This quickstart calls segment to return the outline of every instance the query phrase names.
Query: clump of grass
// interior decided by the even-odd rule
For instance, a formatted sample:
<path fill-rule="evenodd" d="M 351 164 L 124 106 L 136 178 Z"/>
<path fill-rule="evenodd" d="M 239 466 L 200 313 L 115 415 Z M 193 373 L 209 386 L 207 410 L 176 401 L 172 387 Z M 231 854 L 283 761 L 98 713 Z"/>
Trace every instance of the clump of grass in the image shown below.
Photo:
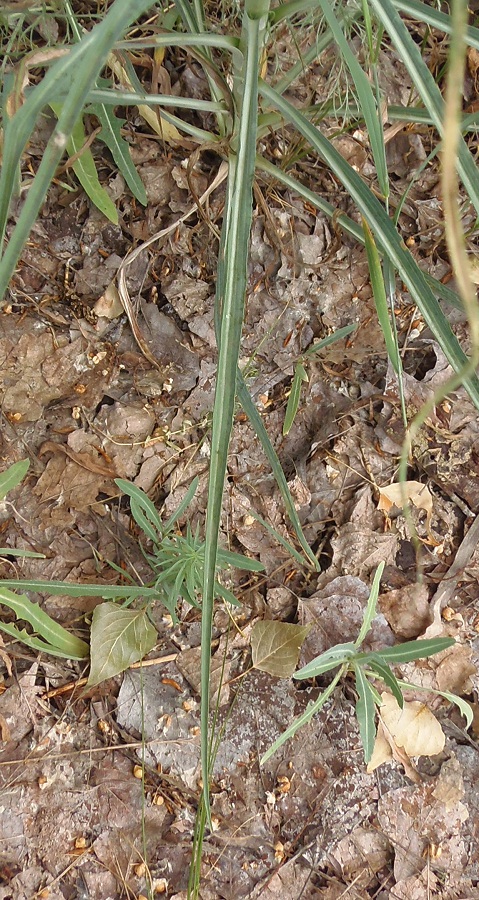
<path fill-rule="evenodd" d="M 281 76 L 274 63 L 275 35 L 289 20 L 299 48 L 303 29 L 311 26 L 311 10 L 318 5 L 310 0 L 294 0 L 271 9 L 268 0 L 249 0 L 233 7 L 230 22 L 242 21 L 240 33 L 228 34 L 208 4 L 176 0 L 174 17 L 158 12 L 159 32 L 146 40 L 122 40 L 122 53 L 147 44 L 155 49 L 177 46 L 190 49 L 204 69 L 212 97 L 196 106 L 214 116 L 215 126 L 208 132 L 180 115 L 181 97 L 146 96 L 133 76 L 129 90 L 98 89 L 97 80 L 116 42 L 126 38 L 129 26 L 151 7 L 149 1 L 115 0 L 104 19 L 68 47 L 66 55 L 51 61 L 43 76 L 23 98 L 18 80 L 13 73 L 6 77 L 3 95 L 3 165 L 0 183 L 0 295 L 4 293 L 72 132 L 87 104 L 98 102 L 113 106 L 141 103 L 159 106 L 165 120 L 202 147 L 214 147 L 230 168 L 219 252 L 216 303 L 218 372 L 212 424 L 210 472 L 202 590 L 202 749 L 204 801 L 198 820 L 197 851 L 209 816 L 209 781 L 212 763 L 208 691 L 211 647 L 211 628 L 219 551 L 219 535 L 226 465 L 236 397 L 240 400 L 270 460 L 306 563 L 315 566 L 315 560 L 305 541 L 284 477 L 260 416 L 238 370 L 251 222 L 254 179 L 265 173 L 335 220 L 335 224 L 367 248 L 376 287 L 375 297 L 389 355 L 401 382 L 400 358 L 394 316 L 395 279 L 402 281 L 475 405 L 479 408 L 479 382 L 436 297 L 445 296 L 460 304 L 462 300 L 423 273 L 405 245 L 388 205 L 389 183 L 383 142 L 383 98 L 378 86 L 378 51 L 383 33 L 394 46 L 410 76 L 423 106 L 418 110 L 402 110 L 403 121 L 415 121 L 419 113 L 436 128 L 440 141 L 444 131 L 444 104 L 443 97 L 397 9 L 449 34 L 455 27 L 451 17 L 415 0 L 368 0 L 354 9 L 350 26 L 342 8 L 320 0 L 322 24 L 317 38 Z M 367 129 L 378 185 L 369 187 L 317 127 L 314 108 L 299 109 L 284 96 L 321 53 L 332 53 L 354 94 L 340 92 L 341 116 L 350 114 L 354 102 L 358 119 Z M 363 229 L 280 165 L 257 154 L 258 139 L 278 131 L 320 159 L 346 191 L 364 225 Z M 59 119 L 5 250 L 3 241 L 22 154 L 38 118 L 50 102 L 61 102 Z M 457 142 L 457 167 L 467 199 L 479 216 L 479 190 L 475 160 L 462 136 Z M 364 38 L 369 70 L 365 72 L 351 46 L 351 35 L 355 29 Z M 479 32 L 470 26 L 465 33 L 467 43 L 479 48 Z M 329 84 L 333 114 L 336 85 L 342 85 L 342 73 Z M 197 852 L 191 894 L 198 893 L 199 872 Z M 272 57 L 269 79 L 265 62 Z"/>

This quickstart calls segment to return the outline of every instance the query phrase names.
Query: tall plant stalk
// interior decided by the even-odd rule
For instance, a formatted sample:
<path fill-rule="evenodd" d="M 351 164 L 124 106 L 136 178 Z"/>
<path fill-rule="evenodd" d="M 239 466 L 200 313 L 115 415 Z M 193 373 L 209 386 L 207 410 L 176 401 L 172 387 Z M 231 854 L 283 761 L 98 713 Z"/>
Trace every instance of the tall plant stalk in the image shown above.
<path fill-rule="evenodd" d="M 208 497 L 202 619 L 201 712 L 201 753 L 205 810 L 209 818 L 209 782 L 210 778 L 209 703 L 210 662 L 216 561 L 228 451 L 233 423 L 236 388 L 236 375 L 244 313 L 244 305 L 247 282 L 247 266 L 252 218 L 253 184 L 255 168 L 258 109 L 258 84 L 261 55 L 265 39 L 269 2 L 249 0 L 246 4 L 240 46 L 244 60 L 241 69 L 234 72 L 233 91 L 238 115 L 228 154 L 229 170 L 227 199 L 223 223 L 216 297 L 220 327 L 218 335 L 219 353 L 211 439 L 211 458 Z"/>

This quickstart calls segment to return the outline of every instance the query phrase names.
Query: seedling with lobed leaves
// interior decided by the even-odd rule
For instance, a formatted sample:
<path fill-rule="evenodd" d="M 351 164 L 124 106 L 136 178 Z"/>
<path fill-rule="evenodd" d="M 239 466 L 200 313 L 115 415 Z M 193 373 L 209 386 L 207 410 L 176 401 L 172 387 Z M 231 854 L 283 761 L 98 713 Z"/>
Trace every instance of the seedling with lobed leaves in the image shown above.
<path fill-rule="evenodd" d="M 0 620 L 0 629 L 33 649 L 57 656 L 80 660 L 88 657 L 89 649 L 86 643 L 68 632 L 25 595 L 12 592 L 18 588 L 40 593 L 73 597 L 96 596 L 110 601 L 95 607 L 91 628 L 91 665 L 88 683 L 92 685 L 120 673 L 151 650 L 158 637 L 149 617 L 152 604 L 159 602 L 166 608 L 174 622 L 178 621 L 177 612 L 179 599 L 199 608 L 204 564 L 204 543 L 197 528 L 194 534 L 188 524 L 184 536 L 176 525 L 193 498 L 199 481 L 195 477 L 182 501 L 169 519 L 163 523 L 154 505 L 143 491 L 127 481 L 117 478 L 116 484 L 130 499 L 131 513 L 146 539 L 140 542 L 141 551 L 151 570 L 151 578 L 142 586 L 128 573 L 114 564 L 108 564 L 131 583 L 127 586 L 113 586 L 97 584 L 74 584 L 64 581 L 18 580 L 0 580 L 0 602 L 13 610 L 18 619 L 28 622 L 33 629 L 34 635 Z M 260 571 L 264 567 L 257 561 L 220 548 L 218 553 L 217 570 L 225 570 L 232 566 L 249 571 Z M 0 478 L 0 500 L 10 490 L 21 482 L 28 468 L 28 459 L 11 466 Z M 215 578 L 215 596 L 233 605 L 239 604 L 231 592 Z M 17 555 L 32 556 L 28 551 L 20 551 Z M 136 600 L 138 609 L 127 609 Z M 3 553 L 13 555 L 6 547 Z"/>
<path fill-rule="evenodd" d="M 435 655 L 454 645 L 454 638 L 436 638 L 412 641 L 373 652 L 361 652 L 361 647 L 369 631 L 376 612 L 380 581 L 384 566 L 382 562 L 375 574 L 361 628 L 356 641 L 336 645 L 326 651 L 292 675 L 297 680 L 307 680 L 319 677 L 333 670 L 338 670 L 329 685 L 286 730 L 262 757 L 261 764 L 265 763 L 288 739 L 292 737 L 321 710 L 340 681 L 349 675 L 353 676 L 357 693 L 356 712 L 366 764 L 371 759 L 376 737 L 376 710 L 383 702 L 374 682 L 381 681 L 392 693 L 402 710 L 404 702 L 402 689 L 424 690 L 421 687 L 398 680 L 391 667 Z M 458 706 L 469 727 L 473 719 L 471 707 L 461 698 L 448 692 L 427 688 L 429 692 L 439 695 Z M 267 671 L 271 671 L 271 661 L 266 665 L 256 666 Z"/>

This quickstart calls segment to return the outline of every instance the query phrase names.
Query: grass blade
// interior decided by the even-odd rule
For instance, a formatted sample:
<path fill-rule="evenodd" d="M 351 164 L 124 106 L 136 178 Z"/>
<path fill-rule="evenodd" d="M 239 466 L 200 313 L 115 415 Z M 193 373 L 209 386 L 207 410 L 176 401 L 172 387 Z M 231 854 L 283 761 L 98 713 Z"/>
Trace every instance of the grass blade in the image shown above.
<path fill-rule="evenodd" d="M 249 393 L 241 373 L 238 368 L 237 375 L 236 388 L 237 396 L 261 444 L 272 470 L 283 500 L 286 510 L 295 532 L 297 538 L 304 552 L 307 562 L 312 566 L 314 570 L 319 571 L 319 564 L 304 535 L 299 519 L 281 464 L 267 432 L 262 419 Z"/>
<path fill-rule="evenodd" d="M 87 195 L 100 212 L 114 224 L 118 224 L 118 213 L 117 208 L 100 182 L 92 153 L 87 144 L 87 139 L 83 122 L 83 116 L 80 116 L 75 123 L 66 145 L 66 150 L 70 157 L 75 157 L 72 167 L 77 178 Z M 63 104 L 55 103 L 49 103 L 58 120 L 60 118 Z"/>
<path fill-rule="evenodd" d="M 115 0 L 105 17 L 68 52 L 66 58 L 60 58 L 49 70 L 40 84 L 28 96 L 23 106 L 6 124 L 4 136 L 4 164 L 0 178 L 0 237 L 2 241 L 15 180 L 16 167 L 36 121 L 36 117 L 55 95 L 55 87 L 66 78 L 70 83 L 70 89 L 62 107 L 60 118 L 49 141 L 7 247 L 0 263 L 0 300 L 4 295 L 32 226 L 38 215 L 59 162 L 65 150 L 68 139 L 81 112 L 89 92 L 93 86 L 115 41 L 151 4 L 150 0 Z"/>
<path fill-rule="evenodd" d="M 4 499 L 8 492 L 20 484 L 25 476 L 30 466 L 30 459 L 24 459 L 12 464 L 8 469 L 1 473 L 0 478 L 0 501 Z"/>
<path fill-rule="evenodd" d="M 350 47 L 338 20 L 328 0 L 318 0 L 320 6 L 342 56 L 351 73 L 357 93 L 359 102 L 364 119 L 371 147 L 380 189 L 384 199 L 389 195 L 389 182 L 383 133 L 383 128 L 380 115 L 370 83 L 366 74 Z"/>
<path fill-rule="evenodd" d="M 298 410 L 302 386 L 303 382 L 308 382 L 309 378 L 305 369 L 302 363 L 298 362 L 295 367 L 294 374 L 286 409 L 282 432 L 284 437 L 288 434 L 294 422 Z"/>
<path fill-rule="evenodd" d="M 388 356 L 397 375 L 401 372 L 401 362 L 397 345 L 391 325 L 389 308 L 380 259 L 374 239 L 368 224 L 363 220 L 364 237 L 373 294 L 376 310 L 386 346 Z"/>
<path fill-rule="evenodd" d="M 216 566 L 223 494 L 229 444 L 233 424 L 236 387 L 236 374 L 239 355 L 247 277 L 247 265 L 252 215 L 253 183 L 255 164 L 258 103 L 258 76 L 263 39 L 268 17 L 249 18 L 247 2 L 245 11 L 242 44 L 245 51 L 244 64 L 241 71 L 235 73 L 234 88 L 240 109 L 237 132 L 233 138 L 227 201 L 223 225 L 221 251 L 224 255 L 218 276 L 217 303 L 220 307 L 221 327 L 211 442 L 211 455 L 206 530 L 201 643 L 202 648 L 201 671 L 201 751 L 205 806 L 209 817 L 210 744 L 209 739 L 209 702 L 210 660 Z"/>
<path fill-rule="evenodd" d="M 402 241 L 397 231 L 383 207 L 354 170 L 324 136 L 299 112 L 286 100 L 278 95 L 272 88 L 261 82 L 260 87 L 261 92 L 304 136 L 332 169 L 356 203 L 362 215 L 367 222 L 383 254 L 389 257 L 407 286 L 424 319 L 435 335 L 443 351 L 456 372 L 461 371 L 467 359 L 460 345 L 420 269 Z M 475 374 L 464 379 L 464 384 L 474 403 L 479 409 L 479 380 Z"/>
<path fill-rule="evenodd" d="M 440 91 L 421 54 L 420 47 L 416 44 L 393 4 L 390 0 L 369 0 L 370 4 L 389 35 L 402 62 L 405 66 L 424 104 L 432 118 L 438 133 L 443 137 L 444 101 Z M 479 180 L 477 176 L 477 166 L 464 140 L 460 138 L 458 145 L 458 156 L 457 165 L 459 174 L 470 199 L 479 216 Z"/>

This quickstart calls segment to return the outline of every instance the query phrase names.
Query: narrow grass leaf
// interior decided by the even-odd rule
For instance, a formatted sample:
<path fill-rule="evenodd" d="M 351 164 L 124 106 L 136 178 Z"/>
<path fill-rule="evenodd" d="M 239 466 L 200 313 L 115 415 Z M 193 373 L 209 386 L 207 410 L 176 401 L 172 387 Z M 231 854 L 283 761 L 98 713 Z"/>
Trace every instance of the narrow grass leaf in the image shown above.
<path fill-rule="evenodd" d="M 118 118 L 110 107 L 97 103 L 88 108 L 88 112 L 92 112 L 98 120 L 101 126 L 101 131 L 97 138 L 106 144 L 120 172 L 124 178 L 133 195 L 143 206 L 147 206 L 147 197 L 145 188 L 131 158 L 130 147 L 121 134 L 121 128 L 127 120 Z M 103 84 L 103 80 L 98 78 L 97 85 Z"/>
<path fill-rule="evenodd" d="M 314 570 L 319 571 L 319 564 L 304 535 L 300 521 L 279 459 L 270 439 L 260 414 L 249 393 L 241 373 L 238 368 L 237 374 L 236 389 L 238 398 L 259 440 L 267 458 L 284 502 L 287 514 L 293 527 L 299 543 L 305 554 L 304 561 Z M 268 528 L 267 524 L 263 524 Z"/>
<path fill-rule="evenodd" d="M 66 80 L 70 85 L 57 125 L 47 145 L 37 172 L 30 187 L 13 231 L 0 263 L 0 300 L 4 295 L 31 228 L 37 217 L 59 162 L 63 156 L 68 138 L 81 113 L 90 90 L 94 85 L 108 54 L 115 42 L 133 22 L 151 5 L 150 0 L 116 0 L 100 22 L 71 49 L 54 63 L 40 83 L 28 95 L 23 105 L 6 124 L 4 131 L 3 162 L 0 178 L 0 238 L 3 238 L 12 193 L 14 189 L 17 166 L 36 121 L 43 108 L 56 96 L 57 85 L 64 85 Z"/>
<path fill-rule="evenodd" d="M 255 165 L 258 104 L 258 78 L 261 54 L 266 33 L 267 17 L 249 18 L 247 4 L 243 24 L 241 47 L 245 51 L 244 66 L 233 74 L 233 83 L 239 110 L 238 122 L 229 159 L 229 176 L 220 250 L 221 258 L 218 269 L 216 307 L 219 311 L 220 331 L 217 335 L 219 349 L 211 439 L 211 460 L 209 476 L 205 550 L 201 643 L 202 648 L 201 669 L 201 753 L 204 799 L 208 818 L 210 818 L 209 795 L 210 761 L 209 720 L 209 689 L 211 662 L 211 645 L 219 531 L 228 452 L 234 417 L 237 372 L 244 312 L 244 304 L 247 281 L 247 266 L 252 216 L 253 182 Z"/>
<path fill-rule="evenodd" d="M 401 368 L 398 348 L 391 325 L 389 308 L 381 263 L 378 251 L 372 233 L 367 223 L 363 218 L 363 226 L 368 264 L 375 305 L 379 323 L 384 337 L 387 353 L 396 374 L 400 373 Z"/>
<path fill-rule="evenodd" d="M 280 167 L 273 164 L 263 157 L 257 157 L 256 164 L 258 170 L 266 172 L 270 176 L 301 196 L 334 221 L 335 225 L 343 230 L 361 244 L 364 245 L 364 235 L 361 226 L 349 217 L 341 210 L 331 204 Z M 442 299 L 455 308 L 462 309 L 463 305 L 457 293 L 449 287 L 427 273 L 421 272 L 432 294 Z M 384 257 L 383 251 L 380 246 L 380 253 Z"/>
<path fill-rule="evenodd" d="M 155 589 L 143 586 L 135 586 L 131 585 L 127 587 L 96 584 L 56 581 L 47 581 L 27 579 L 1 579 L 0 588 L 17 589 L 48 594 L 54 596 L 66 596 L 75 597 L 92 596 L 115 600 L 124 599 L 130 600 L 142 597 L 153 600 L 159 599 Z"/>
<path fill-rule="evenodd" d="M 363 744 L 365 762 L 368 763 L 371 758 L 373 752 L 376 735 L 376 709 L 375 698 L 370 685 L 361 667 L 360 665 L 354 666 L 358 696 L 356 704 L 356 714 L 358 722 L 362 744 Z"/>
<path fill-rule="evenodd" d="M 0 500 L 3 500 L 8 493 L 10 491 L 22 482 L 30 466 L 30 459 L 23 459 L 13 464 L 6 470 L 0 474 Z"/>
<path fill-rule="evenodd" d="M 402 62 L 410 76 L 441 137 L 443 133 L 444 109 L 444 100 L 431 72 L 421 54 L 421 49 L 415 41 L 390 0 L 369 0 L 370 4 L 389 35 Z M 479 214 L 479 182 L 476 163 L 463 138 L 459 138 L 457 166 L 460 177 L 478 216 Z"/>
<path fill-rule="evenodd" d="M 369 80 L 356 55 L 351 49 L 338 20 L 328 0 L 318 0 L 328 25 L 334 37 L 335 42 L 340 51 L 341 55 L 349 69 L 356 89 L 371 147 L 379 185 L 383 197 L 387 197 L 389 193 L 389 183 L 382 123 L 373 92 Z"/>
<path fill-rule="evenodd" d="M 376 614 L 377 600 L 378 600 L 380 583 L 385 564 L 383 561 L 378 566 L 375 573 L 362 623 L 361 628 L 355 643 L 355 648 L 360 647 L 370 629 L 373 620 Z"/>
<path fill-rule="evenodd" d="M 251 515 L 267 530 L 269 534 L 277 540 L 300 566 L 303 566 L 305 562 L 304 558 L 293 546 L 289 541 L 257 513 L 253 510 L 251 510 Z"/>
<path fill-rule="evenodd" d="M 91 667 L 87 686 L 93 686 L 124 671 L 132 664 L 142 659 L 155 645 L 157 638 L 156 630 L 150 622 L 144 610 L 127 610 L 110 603 L 105 603 L 96 607 L 93 614 L 91 630 Z"/>
<path fill-rule="evenodd" d="M 407 286 L 423 317 L 433 332 L 445 354 L 456 372 L 461 371 L 467 359 L 460 345 L 420 269 L 405 246 L 396 229 L 383 207 L 361 178 L 332 145 L 323 134 L 287 101 L 266 84 L 261 81 L 260 88 L 262 95 L 281 111 L 284 115 L 311 144 L 331 168 L 334 173 L 342 182 L 357 205 L 359 210 L 368 223 L 383 254 L 389 257 Z M 475 374 L 464 380 L 464 384 L 474 403 L 479 409 L 479 380 Z"/>
<path fill-rule="evenodd" d="M 307 373 L 302 363 L 298 362 L 295 367 L 294 375 L 286 409 L 282 432 L 284 437 L 288 434 L 294 422 L 298 410 L 301 392 L 302 384 L 309 381 Z"/>
<path fill-rule="evenodd" d="M 287 678 L 292 676 L 298 662 L 301 646 L 312 626 L 303 626 L 276 621 L 261 621 L 254 624 L 251 634 L 252 661 L 255 668 L 277 677 Z"/>
<path fill-rule="evenodd" d="M 6 556 L 24 558 L 39 558 L 44 559 L 46 558 L 45 554 L 40 553 L 32 551 L 21 549 L 11 548 L 5 547 L 7 548 L 0 548 L 0 556 Z"/>
<path fill-rule="evenodd" d="M 357 330 L 357 323 L 352 323 L 335 330 L 329 335 L 313 343 L 303 354 L 303 359 L 306 359 L 338 341 L 347 337 L 352 333 Z"/>
<path fill-rule="evenodd" d="M 93 204 L 114 224 L 118 224 L 118 210 L 106 191 L 100 183 L 92 152 L 87 146 L 87 138 L 83 123 L 83 116 L 80 116 L 74 125 L 66 145 L 66 149 L 70 157 L 77 156 L 72 165 L 75 175 Z M 55 103 L 49 104 L 58 119 L 62 110 L 61 104 Z"/>
<path fill-rule="evenodd" d="M 433 7 L 423 3 L 418 0 L 393 0 L 394 7 L 404 12 L 412 18 L 419 22 L 428 24 L 434 28 L 447 34 L 451 34 L 452 30 L 451 16 Z M 465 37 L 466 43 L 479 51 L 479 29 L 473 26 L 469 26 L 466 30 Z"/>

